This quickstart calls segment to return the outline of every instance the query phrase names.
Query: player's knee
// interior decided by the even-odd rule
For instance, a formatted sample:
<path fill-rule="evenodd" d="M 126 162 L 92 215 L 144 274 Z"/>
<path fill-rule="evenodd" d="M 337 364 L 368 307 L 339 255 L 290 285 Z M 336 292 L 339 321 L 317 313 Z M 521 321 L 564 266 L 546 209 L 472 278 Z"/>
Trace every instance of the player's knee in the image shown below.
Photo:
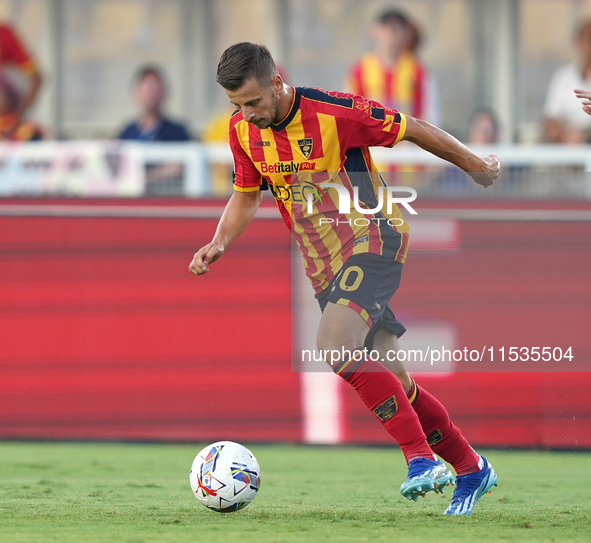
<path fill-rule="evenodd" d="M 403 387 L 404 391 L 408 394 L 412 387 L 412 379 L 408 372 L 404 371 L 393 372 L 393 373 Z"/>
<path fill-rule="evenodd" d="M 319 330 L 316 343 L 318 350 L 322 352 L 335 350 L 344 351 L 351 351 L 360 347 L 363 343 L 363 337 L 361 336 L 357 338 L 354 337 L 355 334 L 348 333 L 337 329 L 327 330 Z"/>
<path fill-rule="evenodd" d="M 344 360 L 349 358 L 360 349 L 360 344 L 356 344 L 348 338 L 344 336 L 319 334 L 317 338 L 317 348 L 324 360 L 333 368 L 339 365 Z"/>

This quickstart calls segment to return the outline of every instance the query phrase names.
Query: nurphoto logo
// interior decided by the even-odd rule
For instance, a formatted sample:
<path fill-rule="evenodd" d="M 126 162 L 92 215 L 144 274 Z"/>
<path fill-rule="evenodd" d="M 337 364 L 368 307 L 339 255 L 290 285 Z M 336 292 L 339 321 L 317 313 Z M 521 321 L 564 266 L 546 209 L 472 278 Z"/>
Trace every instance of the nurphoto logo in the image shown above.
<path fill-rule="evenodd" d="M 318 186 L 327 189 L 332 188 L 336 190 L 338 194 L 338 204 L 339 213 L 346 215 L 351 213 L 351 200 L 353 203 L 354 209 L 360 213 L 370 215 L 377 213 L 382 210 L 385 200 L 387 207 L 387 213 L 392 214 L 394 205 L 400 204 L 410 213 L 416 216 L 417 212 L 410 205 L 417 197 L 417 193 L 415 189 L 410 187 L 396 186 L 391 187 L 387 186 L 381 187 L 377 190 L 377 205 L 373 208 L 368 208 L 360 206 L 359 199 L 359 187 L 355 186 L 353 189 L 353 198 L 352 201 L 348 190 L 345 186 L 339 184 L 327 182 L 323 182 Z M 313 214 L 313 206 L 317 195 L 310 191 L 306 196 L 308 214 Z M 410 193 L 410 196 L 403 197 L 394 195 L 401 192 L 404 193 Z"/>

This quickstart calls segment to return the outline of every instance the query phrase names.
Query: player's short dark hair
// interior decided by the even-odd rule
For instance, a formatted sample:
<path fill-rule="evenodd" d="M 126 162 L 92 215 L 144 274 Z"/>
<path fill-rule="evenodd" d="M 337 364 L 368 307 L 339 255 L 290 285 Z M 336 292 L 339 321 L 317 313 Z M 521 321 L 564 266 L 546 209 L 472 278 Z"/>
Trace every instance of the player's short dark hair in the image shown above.
<path fill-rule="evenodd" d="M 398 22 L 405 26 L 408 24 L 409 20 L 408 16 L 400 10 L 396 9 L 389 9 L 382 12 L 378 17 L 377 22 L 383 25 L 386 25 L 392 22 Z"/>
<path fill-rule="evenodd" d="M 222 55 L 218 64 L 217 70 L 216 81 L 225 89 L 234 91 L 241 87 L 247 79 L 254 78 L 259 82 L 263 84 L 270 83 L 271 79 L 278 73 L 275 63 L 270 52 L 267 47 L 262 44 L 247 42 L 241 42 L 233 45 L 226 49 Z"/>

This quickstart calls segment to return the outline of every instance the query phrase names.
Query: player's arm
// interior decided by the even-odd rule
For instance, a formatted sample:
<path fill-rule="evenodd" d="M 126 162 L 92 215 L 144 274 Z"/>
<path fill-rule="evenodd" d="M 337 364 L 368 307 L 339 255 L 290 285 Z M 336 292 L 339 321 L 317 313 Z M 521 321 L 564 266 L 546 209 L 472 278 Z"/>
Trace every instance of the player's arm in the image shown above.
<path fill-rule="evenodd" d="M 481 158 L 455 138 L 446 132 L 425 121 L 406 116 L 406 129 L 402 139 L 412 142 L 427 151 L 455 165 L 467 173 L 477 183 L 485 187 L 491 186 L 498 176 L 499 168 L 499 161 L 497 156 L 492 154 L 487 157 Z"/>
<path fill-rule="evenodd" d="M 211 242 L 197 251 L 189 267 L 190 271 L 196 275 L 202 275 L 209 271 L 208 265 L 214 262 L 222 256 L 225 250 L 245 229 L 252 220 L 262 200 L 262 191 L 246 192 L 235 191 L 229 200 L 219 222 L 214 236 Z"/>

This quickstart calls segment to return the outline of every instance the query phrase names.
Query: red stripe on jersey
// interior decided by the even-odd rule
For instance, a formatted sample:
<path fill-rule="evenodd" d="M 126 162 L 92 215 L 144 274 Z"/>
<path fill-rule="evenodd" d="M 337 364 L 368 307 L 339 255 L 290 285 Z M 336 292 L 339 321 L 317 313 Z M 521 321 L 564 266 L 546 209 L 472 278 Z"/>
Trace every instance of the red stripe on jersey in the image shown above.
<path fill-rule="evenodd" d="M 316 270 L 316 266 L 313 259 L 309 255 L 309 249 L 303 241 L 301 236 L 296 232 L 295 228 L 291 228 L 291 233 L 295 239 L 303 259 L 305 263 L 306 275 L 310 278 L 312 286 L 315 291 L 319 284 L 319 281 L 314 279 L 313 274 L 309 273 L 309 269 Z"/>
<path fill-rule="evenodd" d="M 383 245 L 380 225 L 372 221 L 372 223 L 369 227 L 370 231 L 369 249 L 369 252 L 376 254 L 381 254 Z M 371 162 L 371 156 L 368 148 L 362 148 L 362 155 L 368 171 L 372 175 L 378 175 L 377 172 L 372 172 Z M 373 187 L 373 177 L 372 179 L 372 189 Z M 375 187 L 373 191 L 375 195 Z"/>
<path fill-rule="evenodd" d="M 371 220 L 370 216 L 363 216 L 371 221 L 369 225 L 367 225 L 367 232 L 363 233 L 363 235 L 369 235 L 369 249 L 378 249 L 373 252 L 376 254 L 381 254 L 382 242 L 380 229 L 377 223 Z M 343 251 L 344 262 L 348 257 L 352 255 L 355 248 L 355 243 L 349 243 Z M 346 173 L 345 175 L 347 180 L 343 179 L 343 184 L 348 188 L 354 186 Z M 350 240 L 356 240 L 356 235 L 352 225 L 350 228 L 351 233 L 347 232 Z M 352 201 L 352 210 L 354 209 Z M 362 207 L 360 201 L 360 207 Z"/>
<path fill-rule="evenodd" d="M 248 123 L 249 142 L 249 146 L 252 157 L 253 162 L 265 162 L 264 148 L 261 144 L 255 145 L 256 142 L 262 142 L 261 131 L 254 124 Z"/>
<path fill-rule="evenodd" d="M 330 251 L 311 220 L 309 219 L 304 219 L 298 221 L 304 228 L 310 243 L 315 249 L 318 255 L 317 259 L 324 260 L 325 264 L 330 257 Z"/>
<path fill-rule="evenodd" d="M 365 96 L 365 89 L 363 84 L 362 67 L 362 63 L 360 62 L 353 68 L 352 75 L 352 80 L 353 86 L 352 93 L 358 95 Z"/>
<path fill-rule="evenodd" d="M 370 226 L 370 239 L 368 249 L 369 252 L 376 254 L 382 254 L 383 243 L 380 226 L 376 222 L 372 222 Z M 385 228 L 390 228 L 390 226 L 386 224 Z M 386 222 L 385 217 L 381 222 Z"/>
<path fill-rule="evenodd" d="M 385 87 L 384 92 L 384 97 L 379 97 L 378 100 L 384 99 L 385 104 L 389 107 L 393 107 L 394 85 L 395 85 L 396 75 L 390 66 L 389 68 L 384 68 L 383 75 Z"/>
<path fill-rule="evenodd" d="M 292 222 L 290 214 L 285 205 L 283 201 L 279 200 L 276 200 L 277 206 L 284 221 L 289 230 L 292 231 Z"/>
<path fill-rule="evenodd" d="M 352 225 L 347 222 L 344 222 L 335 227 L 335 231 L 341 243 L 344 262 L 347 258 L 352 255 L 355 246 L 354 243 L 349 243 L 355 239 L 355 232 Z M 353 186 L 346 172 L 339 172 L 338 176 L 342 184 L 348 189 L 351 199 L 352 210 L 353 208 Z M 350 217 L 346 217 L 342 220 L 346 221 Z"/>
<path fill-rule="evenodd" d="M 306 138 L 311 138 L 313 141 L 312 151 L 309 160 L 319 159 L 324 157 L 324 152 L 322 142 L 320 123 L 316 114 L 316 109 L 312 114 L 308 114 L 308 109 L 311 108 L 311 103 L 307 100 L 301 100 L 302 118 L 306 118 L 302 124 Z"/>
<path fill-rule="evenodd" d="M 414 108 L 414 116 L 420 118 L 424 118 L 425 113 L 424 106 L 424 82 L 425 74 L 423 68 L 418 62 L 415 66 L 414 87 L 414 95 L 415 99 Z"/>
<path fill-rule="evenodd" d="M 405 259 L 407 250 L 408 248 L 409 240 L 409 236 L 408 232 L 404 233 L 401 233 L 401 243 L 399 251 L 397 253 L 395 261 L 403 263 Z"/>
<path fill-rule="evenodd" d="M 314 245 L 304 242 L 302 237 L 297 232 L 295 228 L 292 228 L 292 234 L 295 238 L 299 246 L 300 251 L 304 260 L 306 263 L 306 273 L 311 280 L 313 288 L 316 290 L 320 283 L 320 281 L 314 277 L 315 273 L 310 273 L 309 270 L 315 272 L 323 270 L 318 270 L 314 258 L 310 254 L 310 247 Z M 307 234 L 310 230 L 314 230 L 311 222 L 308 218 L 302 220 L 298 220 L 298 224 L 302 225 Z M 318 252 L 318 248 L 314 247 L 317 250 Z"/>
<path fill-rule="evenodd" d="M 293 160 L 294 158 L 290 142 L 288 136 L 287 132 L 284 130 L 277 132 L 273 132 L 273 136 L 275 141 L 275 147 L 278 154 L 279 161 L 284 162 L 288 162 Z M 290 176 L 286 176 L 286 182 L 289 183 Z"/>

